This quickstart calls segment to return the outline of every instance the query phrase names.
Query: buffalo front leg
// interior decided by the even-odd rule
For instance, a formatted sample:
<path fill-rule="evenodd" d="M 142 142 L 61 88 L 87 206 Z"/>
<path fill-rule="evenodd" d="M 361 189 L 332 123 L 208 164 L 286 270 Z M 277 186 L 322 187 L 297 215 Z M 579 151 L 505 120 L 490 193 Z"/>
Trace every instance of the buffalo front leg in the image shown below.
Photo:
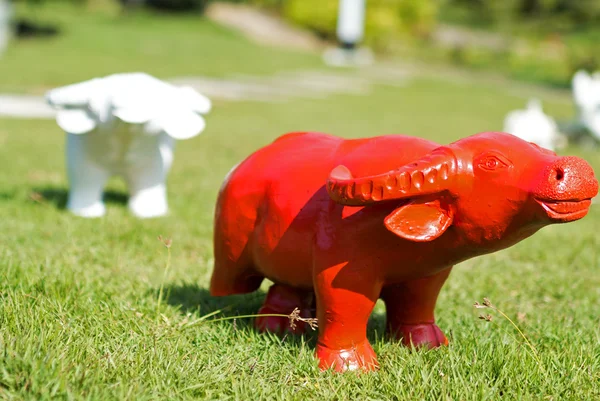
<path fill-rule="evenodd" d="M 84 135 L 67 134 L 66 147 L 66 155 L 67 173 L 70 186 L 67 204 L 67 209 L 76 215 L 88 218 L 94 218 L 103 216 L 106 211 L 102 199 L 104 186 L 110 175 L 106 169 L 96 164 L 86 152 L 86 142 L 89 138 Z"/>
<path fill-rule="evenodd" d="M 168 211 L 167 194 L 166 185 L 162 183 L 152 186 L 144 187 L 134 180 L 131 186 L 130 184 L 130 198 L 128 203 L 128 207 L 134 215 L 140 218 L 149 218 L 160 217 L 166 215 Z"/>
<path fill-rule="evenodd" d="M 375 370 L 378 366 L 376 356 L 366 336 L 367 322 L 380 293 L 381 287 L 378 281 L 370 276 L 371 270 L 366 266 L 353 266 L 349 262 L 322 269 L 315 268 L 313 280 L 316 294 L 317 311 L 319 334 L 316 355 L 319 360 L 319 367 L 323 370 L 331 368 L 339 372 L 350 370 Z"/>
<path fill-rule="evenodd" d="M 263 304 L 258 313 L 265 316 L 258 317 L 255 321 L 255 326 L 259 331 L 263 332 L 267 331 L 282 334 L 289 332 L 295 334 L 301 334 L 307 331 L 309 327 L 307 323 L 300 321 L 293 322 L 296 327 L 292 328 L 290 318 L 282 316 L 267 316 L 272 314 L 285 315 L 290 315 L 297 307 L 299 310 L 299 316 L 303 318 L 310 318 L 314 317 L 313 305 L 314 303 L 314 296 L 313 292 L 292 287 L 280 284 L 274 284 L 270 288 Z"/>
<path fill-rule="evenodd" d="M 128 166 L 125 176 L 129 187 L 130 195 L 128 206 L 131 212 L 139 218 L 152 218 L 164 216 L 168 213 L 168 209 L 166 179 L 173 159 L 174 140 L 165 134 L 156 136 L 137 138 L 135 149 L 130 156 L 135 162 Z"/>
<path fill-rule="evenodd" d="M 156 157 L 156 160 L 149 161 L 146 168 L 137 168 L 127 171 L 126 178 L 129 187 L 130 195 L 128 206 L 131 212 L 136 216 L 140 218 L 149 218 L 160 217 L 166 215 L 168 211 L 166 180 L 166 175 L 161 166 L 161 160 L 153 154 L 147 157 Z"/>
<path fill-rule="evenodd" d="M 401 341 L 406 345 L 435 347 L 448 344 L 448 340 L 435 323 L 434 310 L 439 293 L 442 287 L 450 273 L 451 267 L 432 276 L 385 287 L 382 292 L 381 297 L 385 301 L 387 316 L 386 328 L 389 335 Z"/>

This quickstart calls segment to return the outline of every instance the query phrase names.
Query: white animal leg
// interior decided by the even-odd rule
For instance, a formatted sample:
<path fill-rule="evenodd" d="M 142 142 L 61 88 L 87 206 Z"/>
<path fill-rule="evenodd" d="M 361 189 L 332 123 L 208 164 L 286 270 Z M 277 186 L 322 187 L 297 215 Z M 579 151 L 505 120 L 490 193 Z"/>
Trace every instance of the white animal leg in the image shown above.
<path fill-rule="evenodd" d="M 155 146 L 154 151 L 146 151 L 145 153 L 147 160 L 129 171 L 126 178 L 129 186 L 130 193 L 129 208 L 134 215 L 141 218 L 150 218 L 163 216 L 168 213 L 168 209 L 166 185 L 166 178 L 172 162 L 174 141 L 165 135 L 161 136 L 152 141 L 148 141 L 148 146 Z"/>
<path fill-rule="evenodd" d="M 131 190 L 130 189 L 131 194 L 128 206 L 133 214 L 140 218 L 149 218 L 158 217 L 166 215 L 168 211 L 168 207 L 165 182 L 149 187 L 136 187 L 136 184 L 130 186 Z"/>
<path fill-rule="evenodd" d="M 67 147 L 66 151 L 67 163 L 67 171 L 70 187 L 67 209 L 73 213 L 80 216 L 89 218 L 100 217 L 105 214 L 105 207 L 102 200 L 103 188 L 110 174 L 107 170 L 97 165 L 86 155 L 84 144 L 86 137 L 77 135 L 67 134 Z"/>

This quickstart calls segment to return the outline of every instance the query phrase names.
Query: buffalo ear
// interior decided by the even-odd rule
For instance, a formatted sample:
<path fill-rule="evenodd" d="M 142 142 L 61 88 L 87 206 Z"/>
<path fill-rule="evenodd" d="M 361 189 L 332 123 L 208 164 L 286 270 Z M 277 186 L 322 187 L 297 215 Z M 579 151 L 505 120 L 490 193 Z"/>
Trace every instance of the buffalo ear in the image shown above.
<path fill-rule="evenodd" d="M 206 125 L 205 121 L 203 117 L 189 110 L 181 110 L 177 111 L 174 111 L 163 116 L 154 122 L 161 126 L 167 135 L 177 140 L 184 140 L 189 139 L 198 135 L 205 129 Z"/>
<path fill-rule="evenodd" d="M 434 240 L 442 235 L 453 222 L 453 215 L 451 210 L 444 208 L 439 201 L 430 201 L 432 202 L 420 203 L 411 202 L 396 209 L 385 218 L 384 223 L 387 229 L 400 237 L 411 241 L 420 242 L 426 242 Z"/>
<path fill-rule="evenodd" d="M 64 131 L 71 134 L 76 134 L 78 135 L 88 133 L 97 127 L 98 123 L 97 118 L 88 110 L 81 108 L 69 108 L 67 109 L 62 109 L 57 112 L 56 121 L 59 127 Z"/>

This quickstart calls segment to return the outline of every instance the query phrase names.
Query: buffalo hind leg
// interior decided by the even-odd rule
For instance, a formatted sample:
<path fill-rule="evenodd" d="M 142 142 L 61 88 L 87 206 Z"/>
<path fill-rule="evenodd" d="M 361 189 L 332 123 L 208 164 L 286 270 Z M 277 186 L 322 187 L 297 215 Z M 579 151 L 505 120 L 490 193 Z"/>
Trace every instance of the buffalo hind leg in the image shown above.
<path fill-rule="evenodd" d="M 213 296 L 226 296 L 238 294 L 244 294 L 256 291 L 261 285 L 264 278 L 262 275 L 258 274 L 251 264 L 239 262 L 234 262 L 223 256 L 219 256 L 224 253 L 217 247 L 215 251 L 215 266 L 212 273 L 210 284 L 210 294 Z"/>
<path fill-rule="evenodd" d="M 300 317 L 306 318 L 310 318 L 314 317 L 314 293 L 309 290 L 304 290 L 280 284 L 274 284 L 270 288 L 263 304 L 259 310 L 258 314 L 263 315 L 277 314 L 284 315 L 289 315 L 293 312 L 295 308 L 298 308 Z M 282 334 L 286 333 L 301 334 L 307 331 L 309 327 L 307 323 L 300 321 L 295 321 L 295 328 L 291 327 L 289 318 L 282 316 L 260 316 L 255 321 L 255 327 L 261 332 L 267 331 Z"/>
<path fill-rule="evenodd" d="M 450 273 L 451 267 L 432 276 L 386 287 L 382 291 L 381 298 L 385 301 L 387 318 L 386 330 L 390 336 L 401 341 L 406 345 L 436 347 L 443 345 L 448 345 L 448 340 L 435 323 L 434 312 L 437 299 L 440 291 Z"/>

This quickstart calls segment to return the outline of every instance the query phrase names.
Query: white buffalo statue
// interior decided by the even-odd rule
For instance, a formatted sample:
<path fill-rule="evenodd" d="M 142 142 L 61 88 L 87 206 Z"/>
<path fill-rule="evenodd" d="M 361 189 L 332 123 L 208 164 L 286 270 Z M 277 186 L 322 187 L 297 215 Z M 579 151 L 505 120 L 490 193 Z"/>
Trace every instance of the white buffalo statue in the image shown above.
<path fill-rule="evenodd" d="M 166 178 L 172 163 L 175 141 L 189 139 L 201 133 L 205 127 L 205 121 L 201 115 L 209 112 L 211 108 L 210 100 L 189 87 L 176 87 L 144 73 L 122 73 L 57 88 L 47 92 L 46 99 L 57 111 L 56 122 L 66 133 L 66 155 L 67 171 L 70 187 L 67 208 L 76 215 L 87 217 L 100 217 L 106 213 L 102 197 L 105 184 L 110 177 L 116 175 L 123 177 L 128 186 L 130 194 L 128 205 L 132 213 L 141 218 L 164 216 L 168 211 L 166 188 Z"/>
<path fill-rule="evenodd" d="M 514 135 L 526 141 L 535 143 L 539 146 L 553 151 L 566 145 L 566 138 L 560 134 L 558 126 L 554 119 L 544 113 L 540 101 L 534 98 L 529 100 L 525 109 L 521 110 L 516 110 L 508 113 L 504 120 L 504 126 L 503 131 Z"/>
<path fill-rule="evenodd" d="M 577 121 L 578 125 L 584 128 L 598 140 L 600 140 L 600 73 L 598 72 L 591 75 L 585 71 L 581 70 L 575 73 L 572 80 L 572 87 L 575 104 L 578 112 Z"/>

